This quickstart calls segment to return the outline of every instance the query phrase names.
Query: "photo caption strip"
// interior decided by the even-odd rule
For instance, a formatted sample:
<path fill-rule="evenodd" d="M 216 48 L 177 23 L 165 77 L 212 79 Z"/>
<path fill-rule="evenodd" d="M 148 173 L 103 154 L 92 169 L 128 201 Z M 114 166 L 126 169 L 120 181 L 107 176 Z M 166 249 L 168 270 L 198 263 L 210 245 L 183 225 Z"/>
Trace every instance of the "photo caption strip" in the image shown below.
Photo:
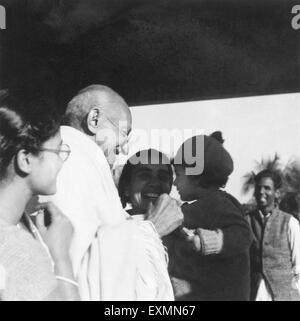
<path fill-rule="evenodd" d="M 194 315 L 195 310 L 196 306 L 194 305 L 186 305 L 176 304 L 172 305 L 166 304 L 148 305 L 136 307 L 128 307 L 121 306 L 117 304 L 113 304 L 104 308 L 104 317 L 126 317 L 132 319 L 138 319 L 138 317 L 170 317 L 178 316 L 183 317 L 190 317 Z"/>

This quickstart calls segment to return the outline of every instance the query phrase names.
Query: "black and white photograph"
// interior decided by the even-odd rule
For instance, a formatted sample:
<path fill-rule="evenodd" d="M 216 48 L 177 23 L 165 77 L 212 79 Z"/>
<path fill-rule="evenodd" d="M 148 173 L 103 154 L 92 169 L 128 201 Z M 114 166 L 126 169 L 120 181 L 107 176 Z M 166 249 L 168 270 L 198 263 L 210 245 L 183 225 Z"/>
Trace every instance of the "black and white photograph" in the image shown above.
<path fill-rule="evenodd" d="M 199 316 L 198 301 L 300 301 L 300 0 L 0 0 L 0 301 L 104 301 L 102 316 L 128 318 L 148 316 Z M 128 302 L 145 302 L 136 309 Z"/>

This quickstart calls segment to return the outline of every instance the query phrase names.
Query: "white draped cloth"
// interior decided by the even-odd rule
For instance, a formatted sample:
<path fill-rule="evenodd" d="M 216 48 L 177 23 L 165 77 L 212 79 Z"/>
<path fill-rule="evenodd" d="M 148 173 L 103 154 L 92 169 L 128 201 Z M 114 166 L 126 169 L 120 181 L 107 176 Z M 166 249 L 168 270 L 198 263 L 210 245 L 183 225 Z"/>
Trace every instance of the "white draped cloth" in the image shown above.
<path fill-rule="evenodd" d="M 160 239 L 152 223 L 148 221 L 139 221 L 131 220 L 123 209 L 110 170 L 108 163 L 101 149 L 88 137 L 83 133 L 69 126 L 61 126 L 62 141 L 71 147 L 70 157 L 65 163 L 58 177 L 56 196 L 46 197 L 40 197 L 40 201 L 52 200 L 72 222 L 74 229 L 74 235 L 71 246 L 70 253 L 75 277 L 79 284 L 80 296 L 84 300 L 174 300 L 173 292 L 167 269 L 167 255 Z"/>

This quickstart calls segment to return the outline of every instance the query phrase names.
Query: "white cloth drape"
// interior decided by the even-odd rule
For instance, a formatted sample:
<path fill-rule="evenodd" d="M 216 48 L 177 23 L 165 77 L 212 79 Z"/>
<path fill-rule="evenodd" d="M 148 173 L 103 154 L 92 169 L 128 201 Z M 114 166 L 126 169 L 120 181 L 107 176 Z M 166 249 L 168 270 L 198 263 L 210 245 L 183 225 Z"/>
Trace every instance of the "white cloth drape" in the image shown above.
<path fill-rule="evenodd" d="M 71 147 L 71 155 L 64 165 L 58 177 L 56 196 L 49 197 L 41 197 L 41 201 L 51 200 L 58 206 L 71 221 L 74 227 L 74 237 L 71 245 L 70 254 L 75 276 L 79 284 L 81 299 L 89 300 L 173 300 L 173 292 L 167 270 L 166 255 L 162 244 L 154 228 L 150 222 L 138 222 L 130 220 L 123 209 L 106 159 L 102 151 L 91 139 L 81 132 L 71 127 L 61 126 L 61 133 L 63 141 Z"/>

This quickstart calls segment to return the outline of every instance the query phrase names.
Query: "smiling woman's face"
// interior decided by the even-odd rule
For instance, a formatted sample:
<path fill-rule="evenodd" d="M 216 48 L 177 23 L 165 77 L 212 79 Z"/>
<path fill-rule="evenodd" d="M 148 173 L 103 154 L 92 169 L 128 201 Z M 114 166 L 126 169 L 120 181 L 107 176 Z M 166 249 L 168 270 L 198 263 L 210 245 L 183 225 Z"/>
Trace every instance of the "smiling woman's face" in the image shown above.
<path fill-rule="evenodd" d="M 154 203 L 160 195 L 165 193 L 169 194 L 171 190 L 171 186 L 172 176 L 171 178 L 168 165 L 162 164 L 139 164 L 134 167 L 132 171 L 130 185 L 128 190 L 129 198 L 133 208 L 133 212 L 137 214 L 145 214 L 151 202 Z"/>

